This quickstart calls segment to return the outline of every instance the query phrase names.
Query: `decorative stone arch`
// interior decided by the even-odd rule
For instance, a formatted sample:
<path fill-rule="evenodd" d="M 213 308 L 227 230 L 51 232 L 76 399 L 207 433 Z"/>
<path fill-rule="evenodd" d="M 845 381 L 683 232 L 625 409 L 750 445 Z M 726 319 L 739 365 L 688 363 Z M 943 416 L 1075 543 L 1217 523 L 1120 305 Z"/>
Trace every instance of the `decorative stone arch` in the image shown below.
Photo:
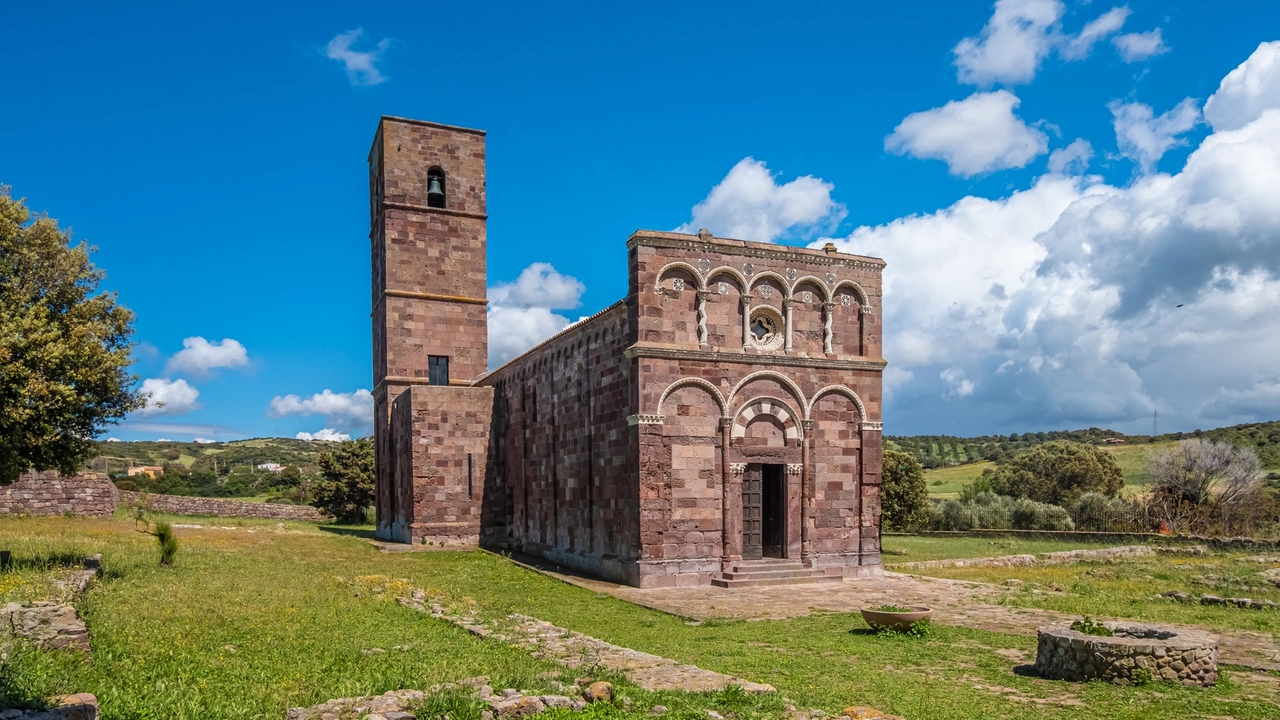
<path fill-rule="evenodd" d="M 826 284 L 819 278 L 812 276 L 803 276 L 796 279 L 796 281 L 792 284 L 788 290 L 788 296 L 796 300 L 795 294 L 796 290 L 803 283 L 808 282 L 812 284 L 819 290 L 823 302 L 830 302 L 833 296 L 831 291 L 829 291 Z"/>
<path fill-rule="evenodd" d="M 860 306 L 865 309 L 869 303 L 868 296 L 864 289 L 856 282 L 851 280 L 842 280 L 835 285 L 831 292 L 831 298 L 834 299 L 836 293 L 841 288 L 847 286 L 851 288 L 858 299 Z"/>
<path fill-rule="evenodd" d="M 747 425 L 754 419 L 761 416 L 770 416 L 781 425 L 787 442 L 803 440 L 803 430 L 799 418 L 792 407 L 784 401 L 770 396 L 763 396 L 754 399 L 743 407 L 737 414 L 733 422 L 730 435 L 731 439 L 745 439 Z"/>
<path fill-rule="evenodd" d="M 682 270 L 690 274 L 697 284 L 696 290 L 705 290 L 705 285 L 702 274 L 696 268 L 689 264 L 681 261 L 674 261 L 664 266 L 659 272 L 656 281 L 659 285 L 669 271 L 677 269 Z"/>
<path fill-rule="evenodd" d="M 812 410 L 818 401 L 823 395 L 833 393 L 842 395 L 852 400 L 858 410 L 860 427 L 867 422 L 867 413 L 864 404 L 856 393 L 851 389 L 843 385 L 829 385 L 817 391 L 809 401 L 805 408 L 804 416 L 804 420 L 809 421 L 811 417 Z"/>
<path fill-rule="evenodd" d="M 711 288 L 713 279 L 721 275 L 730 275 L 738 285 L 738 289 L 741 294 L 748 294 L 750 284 L 746 277 L 739 271 L 729 266 L 723 266 L 712 269 L 706 274 L 705 284 L 705 288 Z"/>
<path fill-rule="evenodd" d="M 783 293 L 783 297 L 789 297 L 791 287 L 787 280 L 780 274 L 772 271 L 762 271 L 752 276 L 748 292 L 753 291 L 758 284 L 763 280 L 767 278 L 772 278 L 778 281 Z"/>
<path fill-rule="evenodd" d="M 807 404 L 806 398 L 798 385 L 788 377 L 778 372 L 767 370 L 762 370 L 751 373 L 740 380 L 731 390 L 726 401 L 726 406 L 731 406 L 738 393 L 745 385 L 754 380 L 765 377 L 779 381 L 791 391 L 799 407 L 806 408 Z"/>
<path fill-rule="evenodd" d="M 667 387 L 660 397 L 654 415 L 661 415 L 664 402 L 670 394 L 681 387 L 691 385 L 700 387 L 708 391 L 719 407 L 722 416 L 727 415 L 727 403 L 717 387 L 705 379 L 692 377 L 678 379 Z"/>

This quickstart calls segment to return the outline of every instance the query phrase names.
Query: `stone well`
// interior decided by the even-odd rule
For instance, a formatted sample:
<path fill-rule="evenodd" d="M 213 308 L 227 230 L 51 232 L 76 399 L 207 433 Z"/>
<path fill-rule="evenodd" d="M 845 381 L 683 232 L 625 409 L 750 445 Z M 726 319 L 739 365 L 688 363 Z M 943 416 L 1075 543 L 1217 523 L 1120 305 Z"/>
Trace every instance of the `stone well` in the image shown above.
<path fill-rule="evenodd" d="M 1089 635 L 1073 630 L 1066 624 L 1039 629 L 1035 671 L 1045 678 L 1078 681 L 1099 678 L 1121 685 L 1138 684 L 1147 681 L 1172 681 L 1191 686 L 1211 686 L 1216 682 L 1219 653 L 1219 636 L 1202 631 L 1166 626 L 1107 622 L 1102 624 L 1115 634 L 1110 637 Z"/>

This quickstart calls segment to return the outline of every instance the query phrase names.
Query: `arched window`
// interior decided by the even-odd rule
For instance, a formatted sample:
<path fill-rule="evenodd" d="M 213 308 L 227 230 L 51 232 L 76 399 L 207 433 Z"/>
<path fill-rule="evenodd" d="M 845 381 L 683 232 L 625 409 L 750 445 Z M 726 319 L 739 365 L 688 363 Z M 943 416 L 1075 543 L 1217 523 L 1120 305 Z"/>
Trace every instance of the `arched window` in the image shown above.
<path fill-rule="evenodd" d="M 428 171 L 427 206 L 435 208 L 446 208 L 446 178 L 443 169 L 437 166 L 433 166 Z"/>

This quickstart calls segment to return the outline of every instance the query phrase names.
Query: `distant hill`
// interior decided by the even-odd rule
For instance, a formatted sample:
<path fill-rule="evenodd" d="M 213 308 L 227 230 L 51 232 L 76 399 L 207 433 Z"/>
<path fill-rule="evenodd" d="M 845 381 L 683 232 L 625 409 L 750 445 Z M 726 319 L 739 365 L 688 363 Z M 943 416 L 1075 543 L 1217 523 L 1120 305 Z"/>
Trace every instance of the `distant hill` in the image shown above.
<path fill-rule="evenodd" d="M 905 436 L 885 436 L 886 446 L 912 453 L 927 468 L 947 467 L 979 461 L 1053 440 L 1068 440 L 1099 445 L 1109 439 L 1123 440 L 1127 444 L 1144 444 L 1175 441 L 1198 437 L 1227 442 L 1239 447 L 1252 447 L 1266 468 L 1280 468 L 1280 420 L 1183 433 L 1168 433 L 1156 436 L 1144 435 L 1126 435 L 1114 430 L 1094 428 L 1082 430 L 1041 432 L 970 437 L 939 435 Z"/>
<path fill-rule="evenodd" d="M 295 466 L 305 473 L 316 471 L 319 454 L 338 445 L 330 441 L 312 441 L 283 438 L 258 438 L 254 439 L 212 443 L 139 441 L 135 442 L 97 442 L 97 455 L 91 463 L 91 470 L 120 472 L 130 465 L 180 465 L 189 470 L 205 469 L 216 470 L 219 475 L 226 475 L 233 467 L 271 463 Z"/>

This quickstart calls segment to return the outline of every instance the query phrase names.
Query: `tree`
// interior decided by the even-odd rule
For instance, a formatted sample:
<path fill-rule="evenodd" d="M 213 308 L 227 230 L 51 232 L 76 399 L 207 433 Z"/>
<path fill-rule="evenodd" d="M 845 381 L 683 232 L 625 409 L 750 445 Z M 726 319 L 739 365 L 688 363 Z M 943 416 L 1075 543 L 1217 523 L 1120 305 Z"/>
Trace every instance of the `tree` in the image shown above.
<path fill-rule="evenodd" d="M 364 520 L 366 510 L 374 501 L 374 447 L 372 437 L 365 437 L 340 443 L 333 451 L 320 454 L 319 463 L 324 478 L 316 483 L 313 489 L 314 500 L 312 504 L 343 522 L 358 523 Z"/>
<path fill-rule="evenodd" d="M 1203 439 L 1181 441 L 1175 448 L 1152 454 L 1149 464 L 1153 485 L 1153 505 L 1163 521 L 1173 530 L 1206 530 L 1212 515 L 1218 515 L 1223 531 L 1230 532 L 1237 515 L 1242 515 L 1255 504 L 1264 485 L 1262 468 L 1256 453 L 1250 448 L 1237 448 L 1227 443 Z"/>
<path fill-rule="evenodd" d="M 9 484 L 29 468 L 75 474 L 94 453 L 94 437 L 144 403 L 144 398 L 131 388 L 137 378 L 129 373 L 134 314 L 118 304 L 114 293 L 97 291 L 104 274 L 89 261 L 93 249 L 82 242 L 75 246 L 54 219 L 42 215 L 33 220 L 23 201 L 12 199 L 8 186 L 0 186 L 0 484 Z"/>
<path fill-rule="evenodd" d="M 885 529 L 899 531 L 921 526 L 928 522 L 930 514 L 930 504 L 926 482 L 921 465 L 911 453 L 889 450 L 884 452 L 881 494 L 882 519 Z"/>
<path fill-rule="evenodd" d="M 992 490 L 998 494 L 1031 499 L 1040 502 L 1063 506 L 1072 503 L 1086 492 L 1100 492 L 1110 497 L 1116 496 L 1124 485 L 1123 473 L 1112 455 L 1097 447 L 1069 441 L 1049 441 L 1018 453 L 1001 465 L 989 476 Z"/>

